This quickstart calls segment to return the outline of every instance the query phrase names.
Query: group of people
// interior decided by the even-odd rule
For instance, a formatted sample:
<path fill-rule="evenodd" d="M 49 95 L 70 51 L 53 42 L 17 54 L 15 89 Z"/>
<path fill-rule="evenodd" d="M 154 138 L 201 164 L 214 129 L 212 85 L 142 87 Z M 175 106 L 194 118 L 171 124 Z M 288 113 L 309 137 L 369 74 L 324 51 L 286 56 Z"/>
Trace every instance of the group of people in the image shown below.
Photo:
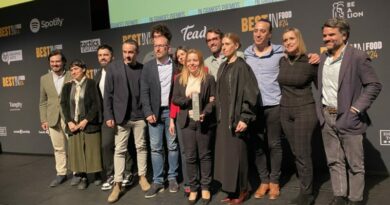
<path fill-rule="evenodd" d="M 219 29 L 208 29 L 205 38 L 212 55 L 204 60 L 201 50 L 179 46 L 174 53 L 170 45 L 172 35 L 165 25 L 159 24 L 152 27 L 153 52 L 146 55 L 143 64 L 136 61 L 139 50 L 136 40 L 128 40 L 122 43 L 122 59 L 113 60 L 113 49 L 107 45 L 101 45 L 97 50 L 98 60 L 101 68 L 93 80 L 86 77 L 86 64 L 80 60 L 73 60 L 67 72 L 65 68 L 66 58 L 59 50 L 52 51 L 48 58 L 52 70 L 41 78 L 40 99 L 41 128 L 48 131 L 53 145 L 57 175 L 49 186 L 54 187 L 64 182 L 69 168 L 73 173 L 72 184 L 83 190 L 88 186 L 88 173 L 95 174 L 95 185 L 101 185 L 102 190 L 112 190 L 107 201 L 111 203 L 119 200 L 123 187 L 132 182 L 133 172 L 137 170 L 140 188 L 145 192 L 145 198 L 152 198 L 166 189 L 166 175 L 169 192 L 178 192 L 179 186 L 177 182 L 180 157 L 184 190 L 187 194 L 189 204 L 195 204 L 200 198 L 203 204 L 209 204 L 212 196 L 210 186 L 213 180 L 219 183 L 226 196 L 221 202 L 228 204 L 242 204 L 249 196 L 250 189 L 248 181 L 249 164 L 254 163 L 261 182 L 253 196 L 258 199 L 268 196 L 272 201 L 279 197 L 282 156 L 281 135 L 285 135 L 293 153 L 300 186 L 299 193 L 289 204 L 309 205 L 314 203 L 313 188 L 312 142 L 315 128 L 320 125 L 334 196 L 329 205 L 362 204 L 364 183 L 364 163 L 363 138 L 370 121 L 366 112 L 381 91 L 381 85 L 369 58 L 364 52 L 348 46 L 349 24 L 343 19 L 334 18 L 326 21 L 322 28 L 323 41 L 328 51 L 321 55 L 307 53 L 301 32 L 296 28 L 288 28 L 283 32 L 281 45 L 271 43 L 272 23 L 264 18 L 254 24 L 253 43 L 243 52 L 238 51 L 241 46 L 239 35 L 232 33 L 223 34 Z M 150 150 L 153 177 L 151 185 L 147 178 L 148 150 Z M 128 152 L 129 139 L 134 139 L 136 157 Z M 312 93 L 313 84 L 318 89 L 318 96 Z M 169 165 L 164 172 L 166 157 Z"/>

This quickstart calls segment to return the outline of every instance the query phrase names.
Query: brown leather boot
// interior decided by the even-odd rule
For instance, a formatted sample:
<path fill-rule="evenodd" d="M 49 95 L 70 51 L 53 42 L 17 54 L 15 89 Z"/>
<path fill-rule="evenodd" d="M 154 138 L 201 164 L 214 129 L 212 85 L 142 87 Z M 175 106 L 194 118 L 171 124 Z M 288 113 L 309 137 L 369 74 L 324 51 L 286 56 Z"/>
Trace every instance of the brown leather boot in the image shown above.
<path fill-rule="evenodd" d="M 142 175 L 143 176 L 140 176 L 139 180 L 139 184 L 143 192 L 144 191 L 148 191 L 150 188 L 150 186 L 149 182 L 148 182 L 146 177 Z"/>
<path fill-rule="evenodd" d="M 258 198 L 263 198 L 266 194 L 270 188 L 269 184 L 261 183 L 255 193 L 255 198 L 260 199 Z"/>
<path fill-rule="evenodd" d="M 109 196 L 107 201 L 110 203 L 113 203 L 119 200 L 119 195 L 120 197 L 122 184 L 121 182 L 115 182 L 111 193 Z"/>
<path fill-rule="evenodd" d="M 279 184 L 271 183 L 270 184 L 269 199 L 274 200 L 278 198 L 280 194 L 280 189 Z"/>

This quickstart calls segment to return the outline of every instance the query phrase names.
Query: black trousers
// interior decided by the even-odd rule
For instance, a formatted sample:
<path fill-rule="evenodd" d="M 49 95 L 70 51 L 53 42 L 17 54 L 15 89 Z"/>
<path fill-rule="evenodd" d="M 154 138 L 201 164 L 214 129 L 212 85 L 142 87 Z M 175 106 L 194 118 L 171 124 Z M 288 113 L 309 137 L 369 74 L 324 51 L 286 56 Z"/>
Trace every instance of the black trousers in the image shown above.
<path fill-rule="evenodd" d="M 107 126 L 104 121 L 101 127 L 102 145 L 102 153 L 103 169 L 105 173 L 106 177 L 115 175 L 114 174 L 114 167 L 113 162 L 114 154 L 115 142 L 114 144 L 115 139 L 115 135 L 116 129 L 107 127 Z M 125 174 L 129 174 L 132 173 L 132 167 L 133 169 L 134 162 L 132 158 L 129 153 L 130 152 L 127 152 L 126 157 Z"/>
<path fill-rule="evenodd" d="M 201 123 L 190 120 L 188 126 L 182 129 L 182 136 L 186 161 L 187 175 L 190 188 L 192 192 L 196 192 L 200 185 L 202 190 L 208 190 L 212 179 L 211 173 L 212 167 L 212 163 L 211 138 L 211 129 L 203 130 L 201 128 Z M 198 173 L 200 173 L 200 179 L 198 179 Z"/>
<path fill-rule="evenodd" d="M 312 150 L 312 143 L 311 145 L 313 134 L 315 129 L 318 124 L 315 108 L 315 103 L 296 107 L 281 107 L 281 120 L 283 129 L 285 133 L 291 149 L 295 159 L 295 163 L 300 184 L 301 193 L 306 194 L 312 194 L 313 177 Z"/>
<path fill-rule="evenodd" d="M 251 153 L 254 153 L 255 163 L 261 182 L 262 183 L 274 183 L 279 184 L 280 174 L 281 174 L 282 152 L 281 140 L 282 130 L 280 119 L 280 105 L 274 106 L 266 106 L 262 107 L 257 114 L 256 119 L 254 123 L 250 125 L 250 133 L 249 144 Z M 267 167 L 269 163 L 270 167 Z"/>

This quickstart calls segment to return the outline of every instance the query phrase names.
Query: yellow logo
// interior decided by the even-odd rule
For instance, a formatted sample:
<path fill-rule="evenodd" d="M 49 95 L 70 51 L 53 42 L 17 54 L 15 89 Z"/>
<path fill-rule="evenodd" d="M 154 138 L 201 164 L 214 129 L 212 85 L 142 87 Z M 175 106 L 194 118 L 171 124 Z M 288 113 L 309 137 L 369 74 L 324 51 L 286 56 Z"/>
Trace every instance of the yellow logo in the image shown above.
<path fill-rule="evenodd" d="M 254 27 L 257 22 L 261 19 L 266 19 L 270 21 L 272 25 L 272 28 L 283 28 L 288 26 L 288 19 L 292 18 L 292 11 L 282 11 L 284 12 L 280 12 L 265 14 L 260 14 L 258 15 L 245 17 L 241 18 L 241 28 L 242 32 L 249 32 L 254 30 Z"/>
<path fill-rule="evenodd" d="M 123 35 L 122 38 L 122 42 L 126 42 L 124 41 L 131 39 L 137 42 L 139 46 L 147 45 L 152 44 L 151 39 L 151 33 L 149 32 L 145 32 L 147 33 L 139 33 Z"/>
<path fill-rule="evenodd" d="M 57 49 L 62 49 L 62 44 L 57 44 L 59 45 L 53 45 L 38 47 L 36 49 L 36 58 L 43 58 L 48 57 L 51 51 Z"/>
<path fill-rule="evenodd" d="M 12 87 L 23 86 L 25 83 L 25 76 L 23 75 L 19 75 L 21 76 L 10 76 L 2 77 L 2 86 L 5 87 Z"/>

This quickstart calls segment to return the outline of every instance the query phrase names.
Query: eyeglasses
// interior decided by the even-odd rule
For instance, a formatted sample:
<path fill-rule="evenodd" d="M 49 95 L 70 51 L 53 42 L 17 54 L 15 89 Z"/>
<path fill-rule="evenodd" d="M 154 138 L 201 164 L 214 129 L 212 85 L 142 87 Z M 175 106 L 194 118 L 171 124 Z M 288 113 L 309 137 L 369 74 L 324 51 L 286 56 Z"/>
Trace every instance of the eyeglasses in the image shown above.
<path fill-rule="evenodd" d="M 154 48 L 163 48 L 169 46 L 166 44 L 162 44 L 164 45 L 153 45 Z"/>

